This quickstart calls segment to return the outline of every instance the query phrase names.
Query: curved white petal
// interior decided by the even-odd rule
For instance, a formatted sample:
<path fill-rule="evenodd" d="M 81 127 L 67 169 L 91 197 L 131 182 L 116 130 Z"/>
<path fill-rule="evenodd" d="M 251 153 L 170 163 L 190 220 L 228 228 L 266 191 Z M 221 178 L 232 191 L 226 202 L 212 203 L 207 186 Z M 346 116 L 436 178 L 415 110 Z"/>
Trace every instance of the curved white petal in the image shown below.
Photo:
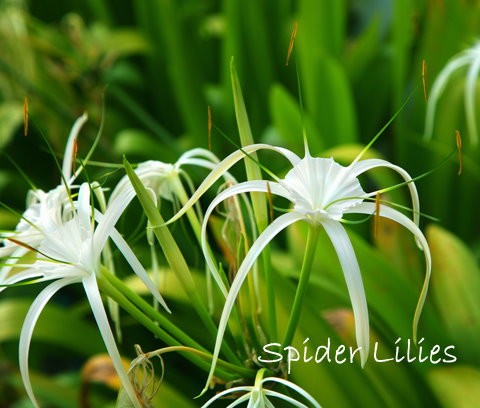
<path fill-rule="evenodd" d="M 233 408 L 252 398 L 252 393 L 249 393 L 242 396 L 235 401 L 228 405 L 226 408 Z M 260 406 L 256 406 L 253 408 L 263 408 Z M 246 407 L 249 408 L 250 405 Z"/>
<path fill-rule="evenodd" d="M 465 83 L 465 91 L 464 95 L 467 125 L 471 140 L 473 145 L 477 146 L 478 142 L 477 115 L 476 108 L 476 95 L 478 75 L 480 70 L 480 58 L 478 55 L 469 69 L 466 82 Z"/>
<path fill-rule="evenodd" d="M 19 364 L 21 376 L 24 386 L 28 396 L 35 407 L 39 407 L 38 403 L 35 398 L 30 381 L 28 370 L 28 363 L 29 349 L 33 332 L 37 321 L 42 311 L 46 304 L 57 291 L 68 285 L 80 280 L 76 277 L 74 278 L 64 278 L 50 284 L 39 294 L 32 304 L 27 314 L 22 327 L 19 343 Z"/>
<path fill-rule="evenodd" d="M 205 213 L 204 220 L 202 224 L 201 235 L 202 249 L 207 265 L 224 296 L 227 297 L 227 289 L 219 274 L 207 244 L 206 230 L 209 218 L 215 207 L 223 201 L 235 195 L 250 192 L 268 192 L 267 182 L 269 184 L 271 193 L 288 198 L 286 190 L 277 183 L 273 182 L 269 182 L 262 180 L 253 180 L 233 185 L 219 194 L 210 204 Z"/>
<path fill-rule="evenodd" d="M 44 272 L 31 268 L 26 270 L 21 271 L 11 276 L 0 282 L 3 285 L 12 285 L 18 283 L 22 281 L 27 280 L 38 278 L 39 282 L 47 280 L 56 279 L 49 277 L 44 279 Z M 8 287 L 9 286 L 0 286 L 0 293 Z"/>
<path fill-rule="evenodd" d="M 296 407 L 301 408 L 309 408 L 309 407 L 293 398 L 275 391 L 266 389 L 263 392 L 265 396 L 275 397 L 283 400 Z"/>
<path fill-rule="evenodd" d="M 265 406 L 264 401 L 266 397 L 265 396 L 261 390 L 254 389 L 248 396 L 249 397 L 248 402 L 248 404 L 246 408 L 265 408 Z M 245 399 L 246 396 L 243 396 L 229 406 L 236 406 L 240 404 L 240 400 Z"/>
<path fill-rule="evenodd" d="M 84 233 L 89 233 L 92 228 L 91 218 L 92 214 L 92 209 L 90 201 L 90 187 L 87 183 L 83 183 L 80 187 L 77 202 L 77 213 L 79 221 Z"/>
<path fill-rule="evenodd" d="M 367 360 L 369 352 L 369 322 L 368 311 L 364 288 L 359 266 L 350 240 L 344 228 L 339 221 L 325 220 L 322 224 L 330 239 L 336 251 L 341 264 L 350 297 L 355 320 L 357 346 L 361 347 L 360 353 L 362 368 Z"/>
<path fill-rule="evenodd" d="M 395 171 L 408 183 L 408 187 L 410 192 L 412 202 L 413 216 L 413 220 L 417 226 L 419 225 L 420 211 L 420 204 L 417 189 L 409 173 L 402 168 L 389 162 L 385 160 L 377 159 L 367 159 L 356 163 L 352 170 L 357 176 L 371 169 L 378 167 L 386 167 L 391 169 Z M 375 191 L 366 195 L 366 197 L 371 197 L 375 196 L 377 192 Z M 418 246 L 420 247 L 419 241 L 416 241 Z"/>
<path fill-rule="evenodd" d="M 64 178 L 69 185 L 73 182 L 76 176 L 72 177 L 72 168 L 74 148 L 75 142 L 81 129 L 88 119 L 87 113 L 83 113 L 83 115 L 76 120 L 73 125 L 66 144 L 62 166 L 62 173 Z"/>
<path fill-rule="evenodd" d="M 170 224 L 178 219 L 187 212 L 210 187 L 218 180 L 236 163 L 242 159 L 247 155 L 259 150 L 272 150 L 278 152 L 288 159 L 291 163 L 293 165 L 297 164 L 300 160 L 298 156 L 292 152 L 286 149 L 266 144 L 253 144 L 245 147 L 232 153 L 219 163 L 215 167 L 200 185 L 188 201 L 171 219 L 166 222 L 166 224 Z"/>
<path fill-rule="evenodd" d="M 380 216 L 388 218 L 399 223 L 409 230 L 413 234 L 420 244 L 424 252 L 426 264 L 426 275 L 420 296 L 415 311 L 413 323 L 413 335 L 414 341 L 416 344 L 418 325 L 419 319 L 423 308 L 428 290 L 431 273 L 431 267 L 432 263 L 431 259 L 431 255 L 427 240 L 417 225 L 403 214 L 396 210 L 384 205 L 380 205 Z M 349 212 L 353 213 L 373 214 L 375 211 L 375 203 L 363 203 L 356 207 Z"/>
<path fill-rule="evenodd" d="M 238 270 L 227 297 L 219 324 L 210 372 L 203 393 L 207 390 L 209 384 L 214 372 L 219 355 L 223 337 L 226 329 L 229 317 L 237 296 L 246 277 L 249 271 L 262 251 L 278 233 L 290 225 L 304 218 L 302 215 L 295 212 L 291 212 L 282 215 L 271 223 L 261 234 L 253 244 L 243 261 Z"/>
<path fill-rule="evenodd" d="M 116 229 L 113 227 L 110 233 L 110 237 L 120 251 L 131 267 L 136 275 L 138 276 L 150 291 L 157 301 L 164 307 L 167 312 L 171 313 L 165 301 L 159 292 L 156 286 L 152 281 L 142 265 L 128 244 Z M 95 218 L 99 221 L 103 220 L 103 215 L 99 211 L 95 211 Z"/>
<path fill-rule="evenodd" d="M 436 78 L 432 87 L 427 105 L 424 136 L 428 140 L 430 140 L 433 134 L 434 126 L 434 120 L 437 103 L 447 84 L 449 79 L 453 72 L 471 62 L 471 57 L 466 55 L 452 60 L 447 64 Z"/>
<path fill-rule="evenodd" d="M 116 223 L 134 197 L 135 197 L 135 190 L 131 186 L 119 194 L 116 199 L 109 203 L 107 210 L 101 220 L 98 224 L 94 234 L 94 239 L 93 246 L 95 253 L 95 258 L 98 259 L 103 248 Z"/>
<path fill-rule="evenodd" d="M 266 377 L 268 378 L 264 378 L 261 382 L 262 385 L 267 382 L 276 382 L 292 389 L 299 393 L 303 397 L 309 401 L 317 408 L 321 408 L 317 401 L 307 392 L 297 385 L 287 380 L 281 378 L 275 377 Z"/>
<path fill-rule="evenodd" d="M 202 406 L 201 408 L 206 408 L 214 402 L 219 399 L 231 393 L 240 392 L 248 392 L 252 390 L 254 388 L 251 386 L 239 386 L 241 387 L 236 387 L 227 389 L 219 393 L 218 393 L 203 405 Z"/>
<path fill-rule="evenodd" d="M 141 405 L 136 396 L 133 386 L 129 379 L 113 336 L 104 307 L 100 295 L 95 276 L 91 275 L 82 279 L 82 282 L 94 316 L 109 355 L 126 393 L 130 399 L 135 408 L 141 408 Z"/>

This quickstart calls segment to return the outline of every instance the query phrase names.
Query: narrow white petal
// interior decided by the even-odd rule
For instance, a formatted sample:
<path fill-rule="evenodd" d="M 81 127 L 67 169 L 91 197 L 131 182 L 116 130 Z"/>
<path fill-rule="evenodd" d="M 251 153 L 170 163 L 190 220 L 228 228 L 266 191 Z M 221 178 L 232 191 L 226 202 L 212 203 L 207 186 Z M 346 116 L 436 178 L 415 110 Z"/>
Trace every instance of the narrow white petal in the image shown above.
<path fill-rule="evenodd" d="M 270 381 L 279 383 L 294 390 L 304 397 L 306 399 L 312 403 L 315 407 L 321 408 L 320 406 L 312 396 L 307 392 L 297 385 L 287 380 L 281 378 L 275 377 L 266 377 L 268 378 L 264 378 L 261 382 L 262 385 L 267 382 L 271 382 Z"/>
<path fill-rule="evenodd" d="M 62 288 L 80 280 L 76 277 L 74 278 L 64 278 L 50 284 L 38 295 L 32 304 L 27 314 L 22 327 L 19 343 L 19 362 L 21 377 L 27 394 L 34 406 L 39 407 L 38 403 L 35 398 L 30 381 L 28 363 L 29 349 L 33 332 L 37 321 L 43 309 L 47 303 L 56 292 Z"/>
<path fill-rule="evenodd" d="M 275 408 L 275 406 L 267 399 L 269 398 L 265 398 L 265 407 L 268 408 Z"/>
<path fill-rule="evenodd" d="M 428 140 L 430 140 L 433 134 L 434 126 L 434 120 L 437 103 L 447 84 L 449 79 L 453 72 L 471 62 L 471 57 L 467 56 L 453 59 L 448 63 L 436 78 L 432 87 L 427 105 L 424 136 Z"/>
<path fill-rule="evenodd" d="M 234 305 L 236 298 L 249 271 L 262 251 L 270 242 L 274 237 L 284 229 L 295 222 L 303 218 L 303 216 L 295 212 L 291 212 L 281 216 L 270 224 L 257 239 L 252 246 L 243 261 L 238 270 L 227 297 L 219 324 L 211 367 L 204 391 L 206 391 L 214 372 L 219 355 L 223 337 L 226 329 L 229 317 Z"/>
<path fill-rule="evenodd" d="M 309 407 L 293 398 L 272 390 L 265 389 L 263 392 L 264 392 L 265 396 L 275 397 L 283 400 L 298 408 L 309 408 Z"/>
<path fill-rule="evenodd" d="M 380 216 L 388 218 L 399 223 L 409 230 L 413 234 L 420 244 L 424 252 L 426 264 L 426 275 L 420 296 L 415 311 L 413 323 L 413 337 L 416 344 L 418 325 L 419 319 L 424 305 L 428 289 L 431 273 L 431 265 L 432 265 L 430 249 L 427 240 L 417 225 L 404 215 L 398 211 L 385 205 L 380 205 Z M 363 203 L 349 211 L 353 213 L 373 214 L 375 211 L 375 203 Z"/>
<path fill-rule="evenodd" d="M 77 212 L 79 221 L 82 228 L 84 232 L 89 232 L 92 228 L 91 219 L 92 213 L 92 209 L 90 201 L 90 188 L 88 183 L 83 183 L 80 187 L 77 202 L 78 202 L 77 207 Z"/>
<path fill-rule="evenodd" d="M 33 268 L 32 268 L 18 272 L 11 276 L 0 282 L 3 285 L 12 285 L 20 282 L 26 280 L 30 280 L 36 278 L 40 279 L 38 281 L 44 280 L 42 281 L 51 279 L 50 277 L 45 279 L 41 279 L 44 275 L 42 271 L 37 270 Z M 0 286 L 0 293 L 8 287 L 9 286 Z"/>
<path fill-rule="evenodd" d="M 251 395 L 253 394 L 249 393 L 242 396 L 235 401 L 228 405 L 226 408 L 233 408 L 239 405 L 248 400 L 253 396 Z"/>
<path fill-rule="evenodd" d="M 111 238 L 131 267 L 136 275 L 142 280 L 145 285 L 150 291 L 156 300 L 164 307 L 167 312 L 171 313 L 165 301 L 159 292 L 156 286 L 152 281 L 142 265 L 128 244 L 115 228 L 111 233 Z"/>
<path fill-rule="evenodd" d="M 417 189 L 411 177 L 407 171 L 402 168 L 391 163 L 387 161 L 379 159 L 368 159 L 359 162 L 354 166 L 352 170 L 355 174 L 357 176 L 371 169 L 378 167 L 386 167 L 391 169 L 397 172 L 408 183 L 408 187 L 410 192 L 412 203 L 413 215 L 413 219 L 416 225 L 419 226 L 420 212 L 420 204 Z M 367 193 L 366 197 L 372 197 L 376 195 L 376 191 L 373 192 L 368 194 Z M 418 246 L 420 247 L 419 241 L 416 241 Z"/>
<path fill-rule="evenodd" d="M 189 150 L 182 154 L 179 158 L 176 163 L 182 165 L 186 159 L 187 160 L 197 157 L 204 158 L 208 160 L 213 163 L 219 163 L 220 161 L 216 155 L 210 151 L 206 149 L 202 148 L 195 148 L 190 150 Z"/>
<path fill-rule="evenodd" d="M 476 95 L 478 75 L 480 70 L 480 58 L 477 56 L 469 70 L 465 84 L 465 92 L 464 96 L 465 100 L 466 117 L 468 129 L 472 143 L 475 147 L 478 143 L 477 115 L 476 108 Z"/>
<path fill-rule="evenodd" d="M 82 279 L 82 282 L 88 299 L 93 313 L 107 350 L 110 357 L 126 393 L 130 399 L 135 408 L 141 408 L 141 405 L 136 396 L 133 386 L 129 379 L 113 336 L 104 307 L 100 295 L 96 280 L 94 275 L 91 275 Z"/>
<path fill-rule="evenodd" d="M 263 402 L 264 397 L 263 393 L 261 394 L 259 393 L 263 391 L 255 390 L 249 395 L 249 399 L 248 404 L 246 408 L 265 408 Z M 239 399 L 232 404 L 231 405 L 235 406 L 239 404 Z M 241 399 L 246 397 L 244 395 Z"/>
<path fill-rule="evenodd" d="M 240 387 L 236 387 L 227 389 L 217 394 L 204 404 L 201 408 L 206 408 L 214 402 L 219 399 L 231 393 L 239 392 L 243 391 L 247 392 L 252 390 L 253 386 L 242 386 Z"/>
<path fill-rule="evenodd" d="M 260 150 L 272 150 L 278 152 L 288 159 L 291 163 L 293 165 L 297 164 L 300 160 L 298 156 L 292 152 L 286 149 L 266 144 L 254 144 L 243 148 L 232 153 L 219 163 L 215 167 L 205 179 L 187 202 L 178 213 L 169 220 L 168 220 L 167 224 L 174 222 L 187 212 L 210 187 L 218 180 L 237 162 L 246 157 L 246 154 L 250 154 Z"/>
<path fill-rule="evenodd" d="M 134 197 L 135 197 L 135 190 L 131 186 L 120 193 L 114 201 L 110 202 L 106 212 L 97 226 L 94 236 L 94 245 L 95 257 L 98 258 L 104 246 L 116 223 Z"/>
<path fill-rule="evenodd" d="M 74 124 L 68 137 L 64 154 L 62 169 L 63 176 L 69 185 L 74 181 L 69 179 L 71 179 L 72 166 L 74 149 L 74 143 L 77 138 L 79 133 L 81 129 L 88 119 L 88 115 L 85 113 L 77 119 Z"/>
<path fill-rule="evenodd" d="M 227 296 L 227 289 L 220 276 L 208 247 L 207 242 L 206 230 L 209 218 L 215 207 L 223 201 L 235 195 L 250 192 L 268 192 L 267 182 L 263 180 L 253 180 L 234 185 L 223 191 L 214 199 L 206 210 L 202 227 L 201 234 L 202 250 L 208 267 L 218 285 L 225 297 Z M 279 195 L 286 196 L 286 191 L 277 183 L 273 182 L 269 182 L 271 193 Z"/>
<path fill-rule="evenodd" d="M 367 360 L 369 352 L 369 322 L 368 311 L 364 288 L 359 266 L 352 246 L 349 238 L 344 228 L 339 221 L 328 220 L 321 222 L 330 238 L 339 258 L 342 268 L 350 297 L 355 320 L 357 346 L 361 347 L 360 353 L 362 368 Z"/>

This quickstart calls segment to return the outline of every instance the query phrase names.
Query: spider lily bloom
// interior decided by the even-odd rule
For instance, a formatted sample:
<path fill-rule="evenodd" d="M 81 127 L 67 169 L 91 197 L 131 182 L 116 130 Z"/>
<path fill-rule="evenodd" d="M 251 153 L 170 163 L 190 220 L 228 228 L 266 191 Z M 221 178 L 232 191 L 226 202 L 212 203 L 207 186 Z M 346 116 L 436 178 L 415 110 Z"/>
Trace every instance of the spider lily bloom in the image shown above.
<path fill-rule="evenodd" d="M 210 215 L 215 207 L 224 200 L 237 194 L 251 192 L 262 192 L 283 197 L 293 203 L 293 209 L 274 220 L 254 242 L 239 268 L 232 284 L 221 316 L 208 384 L 213 374 L 229 316 L 241 287 L 250 269 L 262 251 L 277 234 L 290 225 L 302 220 L 315 227 L 323 227 L 331 240 L 339 258 L 350 296 L 355 320 L 357 343 L 359 347 L 362 366 L 366 363 L 369 351 L 369 323 L 366 299 L 359 267 L 350 239 L 341 223 L 345 214 L 353 213 L 374 214 L 376 210 L 376 204 L 364 200 L 376 195 L 377 191 L 365 193 L 357 177 L 373 168 L 384 167 L 394 170 L 402 177 L 408 185 L 413 205 L 413 220 L 393 208 L 380 204 L 379 216 L 389 218 L 401 224 L 413 233 L 420 248 L 424 249 L 426 261 L 426 277 L 414 317 L 413 332 L 415 340 L 419 316 L 425 300 L 431 269 L 431 258 L 427 241 L 418 226 L 419 216 L 419 201 L 417 191 L 412 179 L 405 170 L 385 160 L 375 159 L 360 160 L 366 149 L 347 167 L 342 166 L 330 158 L 312 158 L 307 149 L 303 160 L 288 150 L 264 144 L 256 144 L 244 148 L 231 154 L 218 165 L 205 180 L 185 206 L 169 223 L 180 217 L 221 174 L 248 154 L 261 149 L 274 150 L 288 159 L 293 167 L 282 180 L 275 176 L 275 181 L 253 180 L 237 184 L 224 191 L 215 198 L 207 209 L 202 229 L 202 242 L 206 244 L 206 226 Z M 215 278 L 220 279 L 214 262 L 204 249 L 204 254 Z"/>
<path fill-rule="evenodd" d="M 66 144 L 62 166 L 62 179 L 59 185 L 55 188 L 47 192 L 40 189 L 30 190 L 27 196 L 27 208 L 24 212 L 20 221 L 16 227 L 16 231 L 3 236 L 11 239 L 12 238 L 27 245 L 21 246 L 14 242 L 7 239 L 0 240 L 0 244 L 3 240 L 4 247 L 0 247 L 0 258 L 8 258 L 5 262 L 5 266 L 0 269 L 0 282 L 7 277 L 17 260 L 29 252 L 28 246 L 36 248 L 40 243 L 47 233 L 66 220 L 69 216 L 67 209 L 73 210 L 71 204 L 67 187 L 70 188 L 81 170 L 80 168 L 72 175 L 72 170 L 75 142 L 81 129 L 89 117 L 85 113 L 77 119 L 72 128 Z"/>
<path fill-rule="evenodd" d="M 468 132 L 470 136 L 472 144 L 476 146 L 478 143 L 478 133 L 476 103 L 476 93 L 478 76 L 480 72 L 480 41 L 476 44 L 453 57 L 447 64 L 435 79 L 427 106 L 425 133 L 425 138 L 431 139 L 434 129 L 434 122 L 436 106 L 441 95 L 444 91 L 451 77 L 458 69 L 469 66 L 465 81 L 464 100 L 466 119 Z"/>
<path fill-rule="evenodd" d="M 28 354 L 33 330 L 41 312 L 53 295 L 65 286 L 75 283 L 82 283 L 99 329 L 116 370 L 128 396 L 136 407 L 140 406 L 121 360 L 98 289 L 96 275 L 100 273 L 100 263 L 102 250 L 110 237 L 131 267 L 150 290 L 160 304 L 168 308 L 144 269 L 126 242 L 114 227 L 118 219 L 134 195 L 125 194 L 116 201 L 116 205 L 111 207 L 103 214 L 92 209 L 90 202 L 90 186 L 84 182 L 79 189 L 78 199 L 74 204 L 74 210 L 69 220 L 56 226 L 57 227 L 47 233 L 37 249 L 38 255 L 34 264 L 23 265 L 26 269 L 5 280 L 6 285 L 29 279 L 37 279 L 37 281 L 53 281 L 40 293 L 32 304 L 25 319 L 20 336 L 19 352 L 20 370 L 22 379 L 28 395 L 36 407 L 39 407 L 32 390 L 28 373 Z M 95 229 L 92 213 L 98 223 Z"/>
<path fill-rule="evenodd" d="M 275 406 L 269 401 L 268 397 L 273 397 L 278 398 L 288 403 L 292 406 L 300 408 L 308 408 L 308 406 L 290 396 L 285 395 L 279 392 L 264 388 L 264 385 L 268 382 L 278 383 L 294 391 L 302 396 L 305 400 L 309 401 L 314 408 L 321 408 L 320 406 L 311 395 L 295 384 L 289 381 L 275 377 L 271 377 L 263 378 L 265 369 L 261 369 L 257 374 L 255 381 L 255 385 L 251 386 L 241 386 L 228 389 L 217 394 L 201 407 L 206 408 L 219 399 L 233 393 L 246 392 L 227 407 L 232 408 L 245 402 L 248 402 L 248 407 L 265 408 L 272 408 Z"/>
<path fill-rule="evenodd" d="M 187 184 L 188 190 L 193 190 L 193 183 L 187 173 L 182 169 L 186 165 L 196 166 L 210 170 L 215 169 L 219 162 L 218 157 L 209 151 L 202 148 L 195 148 L 184 153 L 180 157 L 174 164 L 165 163 L 151 160 L 141 163 L 136 167 L 135 172 L 145 187 L 151 191 L 152 196 L 156 203 L 159 198 L 174 202 L 178 200 L 184 205 L 188 200 L 188 197 L 182 182 L 182 176 Z M 127 175 L 118 182 L 109 199 L 109 203 L 114 203 L 118 196 L 127 191 L 133 192 L 133 187 Z M 195 213 L 190 210 L 187 214 L 192 227 L 199 240 L 200 240 L 201 226 L 199 219 Z M 221 176 L 228 182 L 232 183 L 236 183 L 236 179 L 227 172 L 223 172 Z M 154 243 L 152 229 L 147 229 L 147 236 L 152 247 Z M 227 292 L 226 287 L 222 286 L 223 292 L 226 298 Z M 156 252 L 152 251 L 152 258 Z M 249 215 L 253 212 L 248 209 Z M 152 264 L 157 263 L 152 259 Z"/>
<path fill-rule="evenodd" d="M 188 174 L 181 168 L 186 165 L 191 165 L 208 169 L 213 170 L 219 162 L 219 159 L 211 152 L 202 148 L 196 148 L 186 152 L 173 164 L 152 160 L 141 163 L 136 167 L 135 172 L 146 188 L 152 190 L 152 195 L 155 199 L 160 198 L 173 202 L 177 199 L 184 202 L 188 199 L 180 177 L 184 178 L 189 189 L 193 189 L 193 183 Z M 113 202 L 122 192 L 133 189 L 128 176 L 124 176 L 116 186 L 109 199 L 109 203 Z M 229 173 L 225 173 L 224 177 L 227 181 L 236 182 L 234 178 Z"/>

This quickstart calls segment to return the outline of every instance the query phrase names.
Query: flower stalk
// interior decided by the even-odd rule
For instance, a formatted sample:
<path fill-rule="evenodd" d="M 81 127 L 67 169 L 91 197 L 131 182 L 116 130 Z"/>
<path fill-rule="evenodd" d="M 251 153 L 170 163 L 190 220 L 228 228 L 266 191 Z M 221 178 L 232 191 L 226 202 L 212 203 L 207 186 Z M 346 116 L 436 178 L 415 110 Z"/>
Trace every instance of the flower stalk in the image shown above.
<path fill-rule="evenodd" d="M 297 327 L 301 312 L 305 295 L 307 290 L 311 274 L 312 266 L 314 260 L 316 247 L 318 242 L 319 234 L 321 230 L 321 226 L 315 225 L 309 225 L 305 252 L 299 281 L 296 292 L 292 309 L 287 327 L 284 338 L 283 345 L 286 346 L 290 345 L 293 339 Z"/>

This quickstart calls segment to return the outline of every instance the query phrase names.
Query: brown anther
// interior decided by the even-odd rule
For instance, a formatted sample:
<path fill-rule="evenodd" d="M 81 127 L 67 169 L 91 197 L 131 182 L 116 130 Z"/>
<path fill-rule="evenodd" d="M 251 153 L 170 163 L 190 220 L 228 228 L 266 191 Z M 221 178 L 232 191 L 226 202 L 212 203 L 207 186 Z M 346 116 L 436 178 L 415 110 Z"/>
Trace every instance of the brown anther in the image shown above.
<path fill-rule="evenodd" d="M 38 252 L 37 249 L 36 249 L 25 243 L 21 241 L 17 240 L 13 238 L 9 238 L 7 237 L 6 239 L 11 242 L 15 243 L 15 244 L 23 247 L 29 250 L 36 252 Z"/>
<path fill-rule="evenodd" d="M 374 237 L 377 238 L 378 236 L 379 231 L 380 215 L 380 195 L 377 191 L 375 199 L 375 209 L 374 228 Z"/>
<path fill-rule="evenodd" d="M 426 85 L 427 67 L 426 62 L 424 59 L 422 62 L 422 79 L 424 95 L 425 103 L 428 101 L 427 85 Z"/>
<path fill-rule="evenodd" d="M 211 109 L 209 105 L 207 109 L 208 120 L 207 124 L 208 132 L 208 148 L 210 151 L 212 150 L 211 141 L 212 120 L 211 115 Z"/>
<path fill-rule="evenodd" d="M 456 137 L 456 141 L 458 152 L 459 162 L 459 166 L 458 175 L 461 175 L 463 168 L 463 164 L 462 145 L 462 141 L 460 133 L 458 130 L 455 130 Z"/>
<path fill-rule="evenodd" d="M 291 53 L 293 49 L 294 44 L 297 30 L 298 23 L 296 22 L 295 21 L 291 37 L 287 54 L 286 63 L 285 65 L 288 66 L 289 61 Z"/>
<path fill-rule="evenodd" d="M 24 102 L 23 110 L 24 114 L 24 136 L 27 136 L 28 132 L 28 97 L 25 97 Z"/>
<path fill-rule="evenodd" d="M 273 202 L 272 195 L 270 187 L 269 181 L 266 182 L 267 189 L 267 193 L 269 210 L 269 216 L 270 220 L 273 220 Z"/>
<path fill-rule="evenodd" d="M 73 173 L 74 175 L 76 172 L 76 163 L 78 148 L 77 139 L 75 138 L 73 142 L 73 155 L 72 159 Z"/>

